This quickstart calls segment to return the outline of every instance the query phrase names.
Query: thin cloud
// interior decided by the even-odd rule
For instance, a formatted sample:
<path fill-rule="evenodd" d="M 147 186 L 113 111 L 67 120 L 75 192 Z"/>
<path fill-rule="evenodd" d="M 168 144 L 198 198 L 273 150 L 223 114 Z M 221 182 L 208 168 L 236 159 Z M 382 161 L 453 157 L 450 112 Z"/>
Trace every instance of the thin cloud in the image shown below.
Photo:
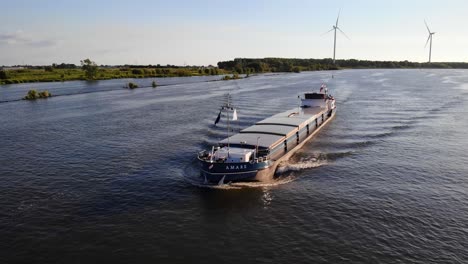
<path fill-rule="evenodd" d="M 10 33 L 0 33 L 0 45 L 23 45 L 33 47 L 40 47 L 38 48 L 47 47 L 52 47 L 57 45 L 58 41 L 51 39 L 35 39 L 32 37 L 27 35 L 21 31 L 16 31 L 18 32 Z"/>

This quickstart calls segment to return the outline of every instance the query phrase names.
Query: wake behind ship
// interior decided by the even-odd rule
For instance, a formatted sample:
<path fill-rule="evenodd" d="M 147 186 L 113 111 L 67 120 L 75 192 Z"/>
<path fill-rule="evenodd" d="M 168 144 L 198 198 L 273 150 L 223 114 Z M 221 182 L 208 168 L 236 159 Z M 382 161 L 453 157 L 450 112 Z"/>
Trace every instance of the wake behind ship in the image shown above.
<path fill-rule="evenodd" d="M 219 142 L 218 146 L 213 146 L 209 152 L 205 150 L 198 153 L 198 158 L 200 166 L 200 173 L 206 182 L 216 183 L 220 184 L 238 181 L 267 181 L 273 179 L 277 167 L 280 162 L 287 159 L 306 143 L 310 139 L 329 121 L 333 118 L 336 112 L 335 99 L 329 94 L 326 86 L 322 85 L 319 92 L 305 93 L 301 99 L 301 106 L 275 115 L 258 122 L 253 126 L 243 129 L 237 134 L 230 136 Z M 221 110 L 228 113 L 227 121 L 229 122 L 229 112 L 233 111 L 233 120 L 237 119 L 237 113 L 228 100 Z M 220 112 L 215 123 L 219 121 L 222 112 Z"/>

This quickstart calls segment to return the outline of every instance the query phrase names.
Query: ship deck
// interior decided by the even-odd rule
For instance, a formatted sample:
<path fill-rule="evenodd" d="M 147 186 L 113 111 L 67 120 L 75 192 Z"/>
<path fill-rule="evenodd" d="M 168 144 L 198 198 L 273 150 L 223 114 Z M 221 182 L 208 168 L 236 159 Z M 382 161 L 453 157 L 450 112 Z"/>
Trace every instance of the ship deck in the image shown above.
<path fill-rule="evenodd" d="M 315 125 L 316 119 L 326 112 L 326 108 L 314 107 L 312 108 L 295 108 L 275 115 L 258 122 L 254 125 L 244 129 L 237 134 L 223 140 L 219 143 L 234 145 L 242 147 L 257 147 L 263 149 L 271 149 L 277 146 L 293 135 L 305 129 L 307 125 L 313 124 Z"/>

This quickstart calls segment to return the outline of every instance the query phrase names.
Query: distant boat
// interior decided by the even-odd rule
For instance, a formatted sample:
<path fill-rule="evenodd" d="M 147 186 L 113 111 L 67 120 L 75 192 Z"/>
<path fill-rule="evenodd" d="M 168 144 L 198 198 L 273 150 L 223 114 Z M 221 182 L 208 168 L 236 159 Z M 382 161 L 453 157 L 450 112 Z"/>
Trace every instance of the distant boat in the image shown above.
<path fill-rule="evenodd" d="M 248 128 L 244 129 L 237 134 L 229 136 L 229 112 L 236 113 L 236 109 L 231 105 L 229 96 L 226 104 L 222 107 L 215 123 L 220 122 L 221 111 L 227 111 L 228 137 L 220 142 L 218 147 L 213 146 L 211 150 L 205 150 L 198 153 L 198 159 L 200 166 L 200 173 L 206 182 L 221 184 L 238 181 L 267 181 L 273 179 L 277 167 L 280 162 L 288 159 L 309 140 L 327 123 L 333 118 L 336 112 L 335 99 L 329 94 L 326 85 L 322 85 L 319 92 L 307 92 L 301 99 L 301 106 L 265 119 Z"/>

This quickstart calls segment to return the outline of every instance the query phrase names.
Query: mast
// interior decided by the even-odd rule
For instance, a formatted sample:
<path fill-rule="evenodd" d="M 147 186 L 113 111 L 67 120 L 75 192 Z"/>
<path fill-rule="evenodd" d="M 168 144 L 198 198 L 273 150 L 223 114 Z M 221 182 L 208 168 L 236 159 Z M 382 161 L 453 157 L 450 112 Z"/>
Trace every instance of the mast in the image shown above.
<path fill-rule="evenodd" d="M 229 116 L 229 112 L 231 108 L 230 99 L 230 95 L 228 92 L 227 96 L 227 100 L 225 109 L 227 110 L 227 132 L 228 146 L 227 144 L 228 152 L 228 157 L 229 155 L 230 142 L 229 135 L 230 125 Z"/>
<path fill-rule="evenodd" d="M 228 93 L 227 104 L 227 130 L 228 146 L 228 157 L 229 155 L 229 149 L 230 145 L 229 136 L 229 131 L 230 127 L 229 116 L 230 98 L 230 96 Z"/>
<path fill-rule="evenodd" d="M 226 96 L 226 100 L 224 104 L 225 105 L 222 105 L 221 109 L 215 122 L 215 126 L 217 124 L 220 119 L 222 115 L 222 111 L 226 111 L 227 135 L 227 143 L 228 157 L 229 155 L 230 141 L 229 137 L 230 133 L 230 118 L 229 111 L 230 111 L 234 110 L 233 118 L 236 117 L 236 121 L 237 119 L 237 115 L 234 115 L 235 114 L 235 109 L 232 107 L 231 102 L 231 97 L 229 93 Z"/>

